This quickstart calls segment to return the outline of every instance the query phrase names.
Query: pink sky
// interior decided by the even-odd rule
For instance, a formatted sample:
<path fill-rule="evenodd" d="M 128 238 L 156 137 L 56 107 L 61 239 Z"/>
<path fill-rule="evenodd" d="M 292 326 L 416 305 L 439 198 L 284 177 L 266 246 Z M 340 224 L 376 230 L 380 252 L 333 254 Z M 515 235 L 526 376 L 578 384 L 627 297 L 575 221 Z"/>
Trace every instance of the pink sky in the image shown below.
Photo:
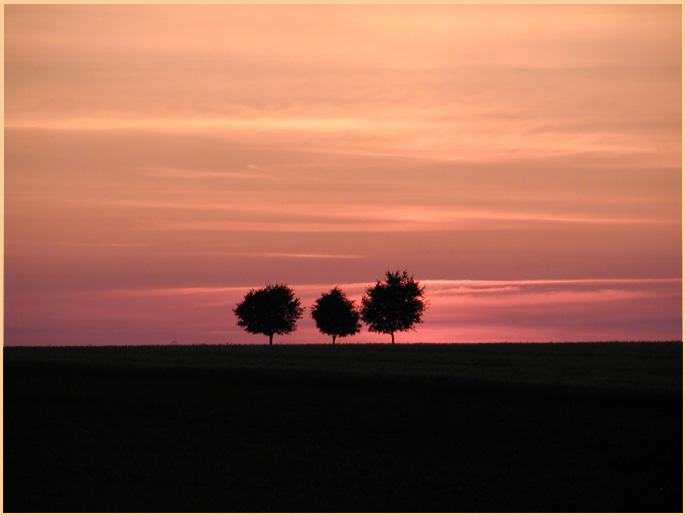
<path fill-rule="evenodd" d="M 239 328 L 231 311 L 249 288 L 288 282 L 308 307 L 323 290 L 339 285 L 355 300 L 387 270 L 406 269 L 425 285 L 430 307 L 417 331 L 397 336 L 399 342 L 534 341 L 640 339 L 682 339 L 681 148 L 681 5 L 130 5 L 6 5 L 5 10 L 5 345 L 265 342 Z M 274 342 L 329 342 L 306 316 L 295 333 Z M 387 342 L 366 330 L 345 342 Z"/>

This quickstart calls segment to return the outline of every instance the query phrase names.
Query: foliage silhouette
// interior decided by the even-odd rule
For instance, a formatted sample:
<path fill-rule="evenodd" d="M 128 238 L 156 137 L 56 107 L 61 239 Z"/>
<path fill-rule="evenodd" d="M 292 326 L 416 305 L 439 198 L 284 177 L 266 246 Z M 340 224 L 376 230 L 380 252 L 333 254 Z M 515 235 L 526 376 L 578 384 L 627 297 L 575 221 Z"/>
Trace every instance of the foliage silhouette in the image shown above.
<path fill-rule="evenodd" d="M 413 330 L 415 325 L 422 322 L 421 318 L 428 305 L 423 296 L 425 288 L 414 281 L 413 277 L 408 275 L 407 271 L 398 271 L 394 272 L 386 271 L 386 282 L 377 281 L 375 286 L 368 287 L 362 301 L 361 317 L 363 321 L 369 325 L 369 331 L 390 334 L 392 343 L 395 343 L 394 332 Z"/>
<path fill-rule="evenodd" d="M 293 289 L 284 284 L 268 285 L 262 289 L 252 289 L 246 295 L 243 301 L 237 304 L 234 313 L 238 319 L 238 325 L 242 327 L 247 331 L 254 334 L 263 334 L 269 336 L 269 344 L 272 345 L 274 334 L 282 335 L 292 333 L 297 327 L 296 322 L 302 315 L 303 309 L 300 305 L 300 300 L 295 297 Z"/>
<path fill-rule="evenodd" d="M 353 335 L 360 331 L 361 325 L 359 322 L 360 315 L 355 306 L 354 301 L 349 300 L 339 288 L 335 287 L 329 293 L 323 293 L 315 302 L 311 309 L 311 315 L 315 322 L 318 329 L 323 333 L 332 336 L 332 344 L 335 344 L 336 337 L 343 337 Z"/>

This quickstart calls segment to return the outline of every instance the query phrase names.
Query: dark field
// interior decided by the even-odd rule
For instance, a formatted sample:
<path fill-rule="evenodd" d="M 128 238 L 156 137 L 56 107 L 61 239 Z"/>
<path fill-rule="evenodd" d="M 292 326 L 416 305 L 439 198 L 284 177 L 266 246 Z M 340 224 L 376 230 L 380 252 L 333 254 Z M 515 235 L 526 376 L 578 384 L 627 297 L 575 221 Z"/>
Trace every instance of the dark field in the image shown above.
<path fill-rule="evenodd" d="M 615 343 L 448 345 L 209 346 L 73 348 L 4 348 L 4 511 L 9 512 L 632 512 L 682 512 L 682 343 Z"/>

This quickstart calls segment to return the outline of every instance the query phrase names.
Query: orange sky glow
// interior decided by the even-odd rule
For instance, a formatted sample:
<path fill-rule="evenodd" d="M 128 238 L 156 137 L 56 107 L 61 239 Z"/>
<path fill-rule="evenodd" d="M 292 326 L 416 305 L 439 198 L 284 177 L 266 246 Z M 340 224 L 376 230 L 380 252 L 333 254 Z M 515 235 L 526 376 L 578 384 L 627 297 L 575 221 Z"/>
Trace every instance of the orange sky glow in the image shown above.
<path fill-rule="evenodd" d="M 288 282 L 307 307 L 324 291 L 338 285 L 358 303 L 364 290 L 388 270 L 406 269 L 425 286 L 430 305 L 418 330 L 395 336 L 398 342 L 452 342 L 682 339 L 681 5 L 5 5 L 5 293 L 5 345 L 208 343 L 263 343 L 265 339 L 238 328 L 232 309 L 249 288 Z M 274 339 L 276 343 L 328 342 L 307 315 L 295 333 Z M 387 342 L 389 337 L 364 331 L 341 342 Z"/>

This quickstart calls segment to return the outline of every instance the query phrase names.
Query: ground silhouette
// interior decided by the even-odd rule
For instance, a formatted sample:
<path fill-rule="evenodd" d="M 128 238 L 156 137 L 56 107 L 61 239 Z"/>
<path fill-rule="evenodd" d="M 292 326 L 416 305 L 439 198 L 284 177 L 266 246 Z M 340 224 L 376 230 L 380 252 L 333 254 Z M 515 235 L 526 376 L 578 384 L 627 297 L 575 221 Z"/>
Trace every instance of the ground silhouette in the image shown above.
<path fill-rule="evenodd" d="M 497 512 L 547 512 L 680 513 L 683 505 L 682 418 L 683 353 L 681 343 L 617 343 L 449 345 L 300 345 L 13 348 L 4 349 L 4 509 L 8 512 Z"/>

